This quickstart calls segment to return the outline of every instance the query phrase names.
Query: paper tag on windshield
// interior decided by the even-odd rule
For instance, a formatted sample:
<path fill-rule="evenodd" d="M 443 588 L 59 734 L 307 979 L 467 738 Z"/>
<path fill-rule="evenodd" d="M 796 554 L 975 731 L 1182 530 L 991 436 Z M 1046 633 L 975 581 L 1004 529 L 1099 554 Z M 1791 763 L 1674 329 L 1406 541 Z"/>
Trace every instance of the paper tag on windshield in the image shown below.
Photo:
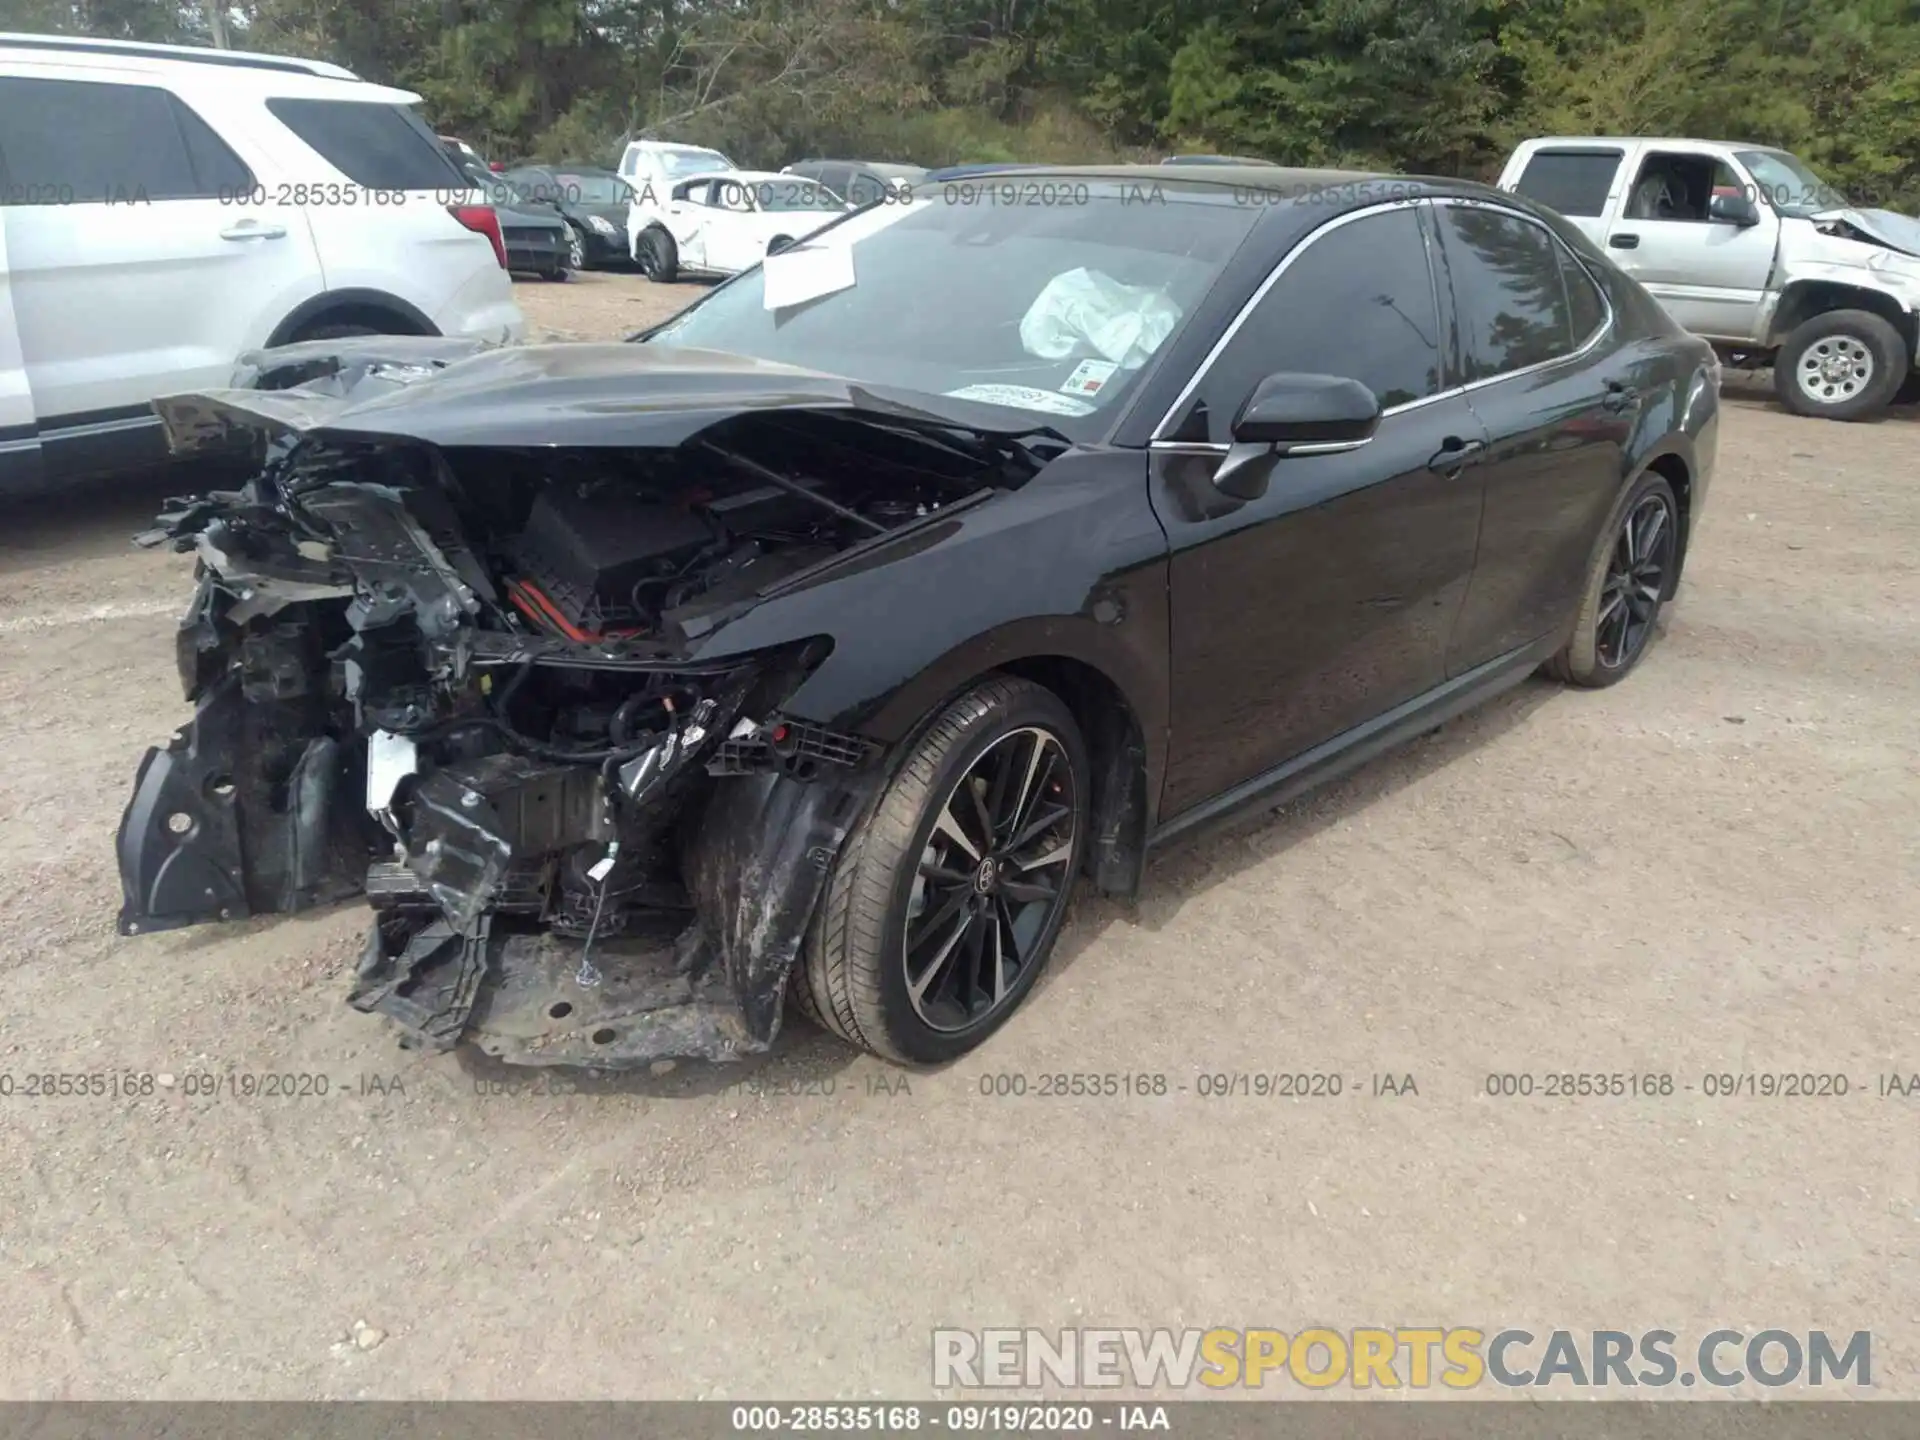
<path fill-rule="evenodd" d="M 1087 403 L 1048 391 L 1019 385 L 982 383 L 970 385 L 944 393 L 948 397 L 1035 411 L 1078 417 L 1092 414 L 1094 407 Z"/>
<path fill-rule="evenodd" d="M 762 265 L 764 309 L 772 311 L 799 305 L 854 286 L 855 282 L 851 247 L 843 243 L 830 245 L 817 244 L 797 246 L 766 257 Z"/>
<path fill-rule="evenodd" d="M 1078 364 L 1061 388 L 1062 393 L 1079 396 L 1090 397 L 1096 396 L 1119 367 L 1115 363 L 1103 360 L 1087 359 Z"/>

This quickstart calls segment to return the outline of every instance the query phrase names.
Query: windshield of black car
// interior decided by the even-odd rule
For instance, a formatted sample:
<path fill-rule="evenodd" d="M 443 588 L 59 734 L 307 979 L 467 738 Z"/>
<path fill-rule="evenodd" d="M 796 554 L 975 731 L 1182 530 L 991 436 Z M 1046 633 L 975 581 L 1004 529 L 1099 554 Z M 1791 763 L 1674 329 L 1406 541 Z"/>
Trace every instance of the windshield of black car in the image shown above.
<path fill-rule="evenodd" d="M 1149 362 L 1193 312 L 1259 218 L 1259 207 L 1236 203 L 1228 187 L 1071 178 L 922 185 L 908 202 L 878 204 L 848 217 L 723 286 L 648 337 L 649 342 L 727 351 L 992 409 L 1004 425 L 1048 424 L 1078 439 L 1097 434 Z M 773 271 L 777 309 L 767 309 L 768 270 Z"/>
<path fill-rule="evenodd" d="M 554 181 L 561 199 L 567 203 L 593 205 L 603 205 L 625 203 L 631 198 L 631 191 L 623 181 L 609 174 L 583 174 L 569 172 L 557 174 Z"/>
<path fill-rule="evenodd" d="M 1736 156 L 1751 174 L 1761 198 L 1781 214 L 1796 218 L 1807 218 L 1824 211 L 1847 207 L 1850 203 L 1843 193 L 1822 179 L 1800 159 L 1786 152 L 1753 150 L 1736 152 Z"/>

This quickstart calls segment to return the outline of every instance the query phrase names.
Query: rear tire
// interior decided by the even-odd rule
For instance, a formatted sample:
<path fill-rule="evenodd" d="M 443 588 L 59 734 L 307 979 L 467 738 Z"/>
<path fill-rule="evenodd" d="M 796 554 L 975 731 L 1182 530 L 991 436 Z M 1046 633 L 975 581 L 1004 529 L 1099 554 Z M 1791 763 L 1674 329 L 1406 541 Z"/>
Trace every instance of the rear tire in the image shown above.
<path fill-rule="evenodd" d="M 1776 394 L 1785 408 L 1798 415 L 1846 421 L 1869 419 L 1884 411 L 1909 375 L 1912 359 L 1899 332 L 1881 316 L 1862 310 L 1838 310 L 1817 315 L 1797 326 L 1775 356 L 1774 379 Z"/>
<path fill-rule="evenodd" d="M 1088 768 L 1083 740 L 1070 712 L 1055 694 L 1029 681 L 995 675 L 956 699 L 902 748 L 882 790 L 838 857 L 792 984 L 797 1004 L 809 1018 L 852 1044 L 900 1063 L 929 1064 L 950 1060 L 978 1046 L 1010 1016 L 1038 980 L 1058 935 L 1086 846 Z"/>
<path fill-rule="evenodd" d="M 1679 508 L 1672 488 L 1660 474 L 1646 471 L 1615 506 L 1595 546 L 1570 641 L 1544 668 L 1554 678 L 1584 688 L 1603 688 L 1619 682 L 1634 668 L 1655 640 L 1659 617 L 1676 584 L 1680 559 Z"/>

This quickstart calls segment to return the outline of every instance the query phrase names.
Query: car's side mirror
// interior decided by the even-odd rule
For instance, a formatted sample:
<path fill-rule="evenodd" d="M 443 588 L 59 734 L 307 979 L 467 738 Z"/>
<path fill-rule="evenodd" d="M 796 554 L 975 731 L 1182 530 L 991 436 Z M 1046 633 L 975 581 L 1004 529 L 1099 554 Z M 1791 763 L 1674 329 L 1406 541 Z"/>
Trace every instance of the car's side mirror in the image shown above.
<path fill-rule="evenodd" d="M 1754 200 L 1743 194 L 1715 194 L 1710 197 L 1708 210 L 1710 222 L 1727 223 L 1744 228 L 1760 224 L 1760 215 Z"/>
<path fill-rule="evenodd" d="M 1379 400 L 1368 386 L 1354 379 L 1324 374 L 1281 372 L 1267 376 L 1255 389 L 1231 425 L 1232 447 L 1213 478 L 1216 487 L 1234 499 L 1253 500 L 1265 493 L 1274 460 L 1278 455 L 1350 448 L 1366 442 L 1376 432 L 1380 417 Z"/>

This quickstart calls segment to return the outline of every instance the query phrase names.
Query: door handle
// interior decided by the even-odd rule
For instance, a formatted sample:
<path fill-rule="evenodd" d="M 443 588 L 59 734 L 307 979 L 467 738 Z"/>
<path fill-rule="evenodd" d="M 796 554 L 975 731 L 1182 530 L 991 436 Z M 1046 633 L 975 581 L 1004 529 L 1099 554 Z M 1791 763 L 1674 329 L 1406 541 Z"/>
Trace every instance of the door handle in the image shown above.
<path fill-rule="evenodd" d="M 287 233 L 285 226 L 247 219 L 239 221 L 219 231 L 220 238 L 231 241 L 283 238 Z"/>
<path fill-rule="evenodd" d="M 1631 408 L 1639 402 L 1639 392 L 1635 387 L 1619 381 L 1608 382 L 1606 394 L 1602 402 L 1605 409 L 1616 413 Z"/>
<path fill-rule="evenodd" d="M 1613 248 L 1624 249 L 1638 248 L 1639 236 L 1635 233 L 1615 233 L 1608 237 L 1608 245 Z"/>
<path fill-rule="evenodd" d="M 1427 468 L 1434 473 L 1449 476 L 1456 474 L 1477 454 L 1487 447 L 1484 439 L 1447 436 L 1441 447 L 1427 462 Z"/>

